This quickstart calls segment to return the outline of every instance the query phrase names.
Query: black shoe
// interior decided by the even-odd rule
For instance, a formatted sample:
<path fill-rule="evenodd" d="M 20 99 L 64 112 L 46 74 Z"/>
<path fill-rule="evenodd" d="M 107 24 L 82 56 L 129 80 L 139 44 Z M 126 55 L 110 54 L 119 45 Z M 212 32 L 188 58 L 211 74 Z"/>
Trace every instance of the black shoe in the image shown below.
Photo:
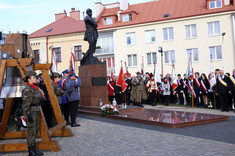
<path fill-rule="evenodd" d="M 32 148 L 34 152 L 35 153 L 37 154 L 35 155 L 44 155 L 44 153 L 36 149 L 36 146 L 32 146 Z"/>
<path fill-rule="evenodd" d="M 37 156 L 39 155 L 35 153 L 32 146 L 28 146 L 28 148 L 29 156 Z"/>
<path fill-rule="evenodd" d="M 71 127 L 79 127 L 80 125 L 81 124 L 73 123 L 75 124 L 71 124 Z"/>
<path fill-rule="evenodd" d="M 71 125 L 71 122 L 66 122 L 66 125 Z"/>

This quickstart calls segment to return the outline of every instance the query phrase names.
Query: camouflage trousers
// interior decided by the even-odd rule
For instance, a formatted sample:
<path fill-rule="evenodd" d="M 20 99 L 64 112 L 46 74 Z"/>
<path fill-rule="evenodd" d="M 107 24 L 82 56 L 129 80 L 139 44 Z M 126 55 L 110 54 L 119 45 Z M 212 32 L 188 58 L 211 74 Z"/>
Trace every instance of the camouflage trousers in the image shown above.
<path fill-rule="evenodd" d="M 27 137 L 27 145 L 29 146 L 33 146 L 37 144 L 35 144 L 37 135 L 39 128 L 39 112 L 37 111 L 32 111 L 31 113 L 33 117 L 33 123 L 31 123 L 27 121 L 27 126 L 28 130 Z"/>

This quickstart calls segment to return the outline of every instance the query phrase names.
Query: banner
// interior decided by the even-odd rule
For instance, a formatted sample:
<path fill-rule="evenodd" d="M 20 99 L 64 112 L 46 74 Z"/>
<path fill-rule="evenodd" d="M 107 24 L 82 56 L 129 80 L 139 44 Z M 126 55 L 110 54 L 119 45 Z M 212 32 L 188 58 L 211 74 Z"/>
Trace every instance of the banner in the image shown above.
<path fill-rule="evenodd" d="M 75 72 L 74 68 L 75 70 L 75 57 L 73 53 L 71 52 L 70 64 L 69 69 L 69 74 L 71 74 Z"/>
<path fill-rule="evenodd" d="M 176 76 L 174 65 L 172 65 L 172 77 L 171 81 L 172 85 L 171 86 L 173 91 L 175 91 L 178 86 Z"/>
<path fill-rule="evenodd" d="M 127 84 L 126 84 L 123 71 L 123 67 L 121 65 L 121 67 L 118 79 L 116 83 L 116 85 L 122 88 L 122 92 L 126 92 L 125 91 L 127 87 Z"/>
<path fill-rule="evenodd" d="M 55 72 L 60 73 L 59 68 L 59 67 L 56 57 L 55 49 L 53 47 L 52 49 L 52 55 L 53 59 L 51 60 L 53 60 L 52 65 L 52 71 Z"/>
<path fill-rule="evenodd" d="M 154 78 L 156 82 L 157 83 L 161 83 L 161 80 L 160 76 L 156 63 L 154 63 Z"/>

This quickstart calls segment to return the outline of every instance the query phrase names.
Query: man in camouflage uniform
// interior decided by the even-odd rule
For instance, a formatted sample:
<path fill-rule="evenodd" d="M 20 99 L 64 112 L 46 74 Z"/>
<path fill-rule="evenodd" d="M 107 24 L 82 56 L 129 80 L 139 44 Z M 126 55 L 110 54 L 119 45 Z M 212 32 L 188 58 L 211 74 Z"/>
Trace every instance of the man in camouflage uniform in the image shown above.
<path fill-rule="evenodd" d="M 37 150 L 36 147 L 36 142 L 35 144 L 37 134 L 39 129 L 39 116 L 40 104 L 42 97 L 42 95 L 37 85 L 36 84 L 36 73 L 33 71 L 29 71 L 25 72 L 26 79 L 24 80 L 28 83 L 22 93 L 22 97 L 23 103 L 22 102 L 23 112 L 24 116 L 26 120 L 28 129 L 27 138 L 27 143 L 29 151 L 29 155 L 32 156 L 43 155 L 43 153 Z"/>

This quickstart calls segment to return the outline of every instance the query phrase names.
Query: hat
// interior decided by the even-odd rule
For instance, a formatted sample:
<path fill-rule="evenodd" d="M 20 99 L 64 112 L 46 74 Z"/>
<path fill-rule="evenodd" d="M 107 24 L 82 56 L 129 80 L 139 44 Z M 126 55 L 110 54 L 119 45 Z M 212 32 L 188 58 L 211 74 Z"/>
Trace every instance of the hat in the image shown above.
<path fill-rule="evenodd" d="M 27 71 L 24 73 L 26 77 L 27 75 L 28 77 L 31 76 L 36 76 L 36 72 L 32 71 Z"/>
<path fill-rule="evenodd" d="M 62 72 L 64 74 L 65 73 L 69 74 L 69 71 L 67 69 Z"/>
<path fill-rule="evenodd" d="M 75 76 L 77 79 L 77 76 L 73 73 L 68 76 L 70 77 Z"/>
<path fill-rule="evenodd" d="M 144 73 L 147 74 L 149 74 L 149 72 Z"/>
<path fill-rule="evenodd" d="M 155 75 L 151 73 L 149 74 L 150 78 L 154 76 Z"/>
<path fill-rule="evenodd" d="M 142 73 L 138 72 L 140 71 L 136 72 L 137 75 Z"/>

